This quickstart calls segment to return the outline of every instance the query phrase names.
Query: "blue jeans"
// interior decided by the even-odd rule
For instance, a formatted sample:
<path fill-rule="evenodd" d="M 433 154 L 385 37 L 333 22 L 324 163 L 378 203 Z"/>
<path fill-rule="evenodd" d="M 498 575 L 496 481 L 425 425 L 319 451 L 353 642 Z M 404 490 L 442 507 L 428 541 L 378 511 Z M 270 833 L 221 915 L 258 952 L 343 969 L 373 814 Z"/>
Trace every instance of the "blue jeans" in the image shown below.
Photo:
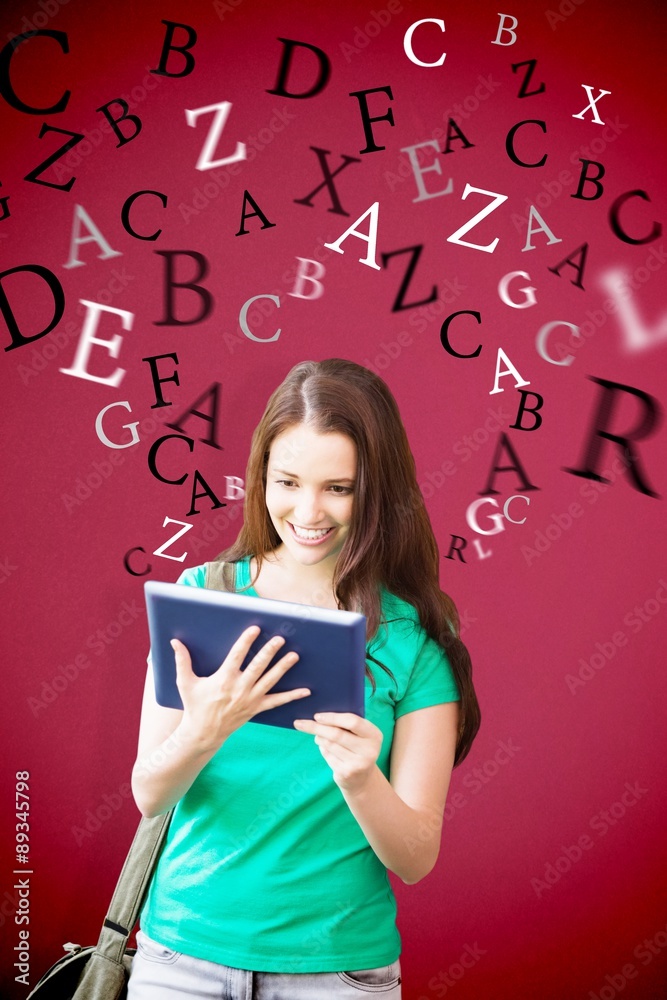
<path fill-rule="evenodd" d="M 179 953 L 152 940 L 142 931 L 137 932 L 137 952 L 133 960 L 127 1000 L 243 1000 L 358 1000 L 362 996 L 377 995 L 386 1000 L 401 1000 L 400 961 L 375 969 L 321 973 L 266 973 L 238 969 Z"/>

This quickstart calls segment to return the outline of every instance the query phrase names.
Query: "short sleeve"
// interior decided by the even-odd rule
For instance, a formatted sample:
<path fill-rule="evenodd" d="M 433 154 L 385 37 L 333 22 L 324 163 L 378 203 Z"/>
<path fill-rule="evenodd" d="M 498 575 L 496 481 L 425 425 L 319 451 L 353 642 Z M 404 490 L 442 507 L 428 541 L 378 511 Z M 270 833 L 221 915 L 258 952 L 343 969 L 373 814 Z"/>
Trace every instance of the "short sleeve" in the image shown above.
<path fill-rule="evenodd" d="M 205 565 L 200 565 L 183 570 L 175 582 L 182 585 L 198 587 L 205 587 L 206 569 Z M 150 649 L 146 660 L 150 666 L 152 662 Z"/>
<path fill-rule="evenodd" d="M 460 695 L 446 651 L 431 637 L 424 632 L 424 638 L 416 657 L 404 695 L 395 705 L 395 717 L 397 718 L 412 711 L 438 704 L 460 700 Z"/>
<path fill-rule="evenodd" d="M 205 586 L 206 570 L 205 564 L 190 568 L 184 569 L 178 578 L 175 582 L 178 584 L 203 588 Z"/>

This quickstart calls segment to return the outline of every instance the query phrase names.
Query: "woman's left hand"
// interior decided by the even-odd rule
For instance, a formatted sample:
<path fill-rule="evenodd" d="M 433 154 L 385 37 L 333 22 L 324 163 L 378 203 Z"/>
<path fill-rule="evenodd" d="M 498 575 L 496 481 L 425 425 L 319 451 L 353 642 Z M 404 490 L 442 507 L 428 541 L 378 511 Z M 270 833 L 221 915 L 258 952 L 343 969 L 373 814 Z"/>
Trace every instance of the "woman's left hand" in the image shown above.
<path fill-rule="evenodd" d="M 293 726 L 300 731 L 313 734 L 323 756 L 332 769 L 334 780 L 343 791 L 357 792 L 363 789 L 374 770 L 381 748 L 383 736 L 381 730 L 368 720 L 353 713 L 326 712 L 315 714 L 314 719 L 296 719 Z"/>

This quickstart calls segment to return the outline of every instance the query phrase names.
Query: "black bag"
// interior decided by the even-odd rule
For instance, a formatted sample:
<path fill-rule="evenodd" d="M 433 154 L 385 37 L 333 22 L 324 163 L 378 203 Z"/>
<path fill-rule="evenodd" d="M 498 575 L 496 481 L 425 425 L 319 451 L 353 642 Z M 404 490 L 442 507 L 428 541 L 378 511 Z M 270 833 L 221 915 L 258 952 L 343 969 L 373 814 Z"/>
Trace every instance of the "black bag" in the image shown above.
<path fill-rule="evenodd" d="M 36 1000 L 123 1000 L 126 995 L 132 959 L 136 949 L 127 949 L 127 942 L 136 922 L 161 849 L 164 841 L 172 813 L 170 812 L 148 819 L 142 819 L 134 838 L 117 884 L 96 946 L 83 947 L 69 943 L 63 946 L 68 953 L 53 965 L 36 984 L 26 1000 Z"/>

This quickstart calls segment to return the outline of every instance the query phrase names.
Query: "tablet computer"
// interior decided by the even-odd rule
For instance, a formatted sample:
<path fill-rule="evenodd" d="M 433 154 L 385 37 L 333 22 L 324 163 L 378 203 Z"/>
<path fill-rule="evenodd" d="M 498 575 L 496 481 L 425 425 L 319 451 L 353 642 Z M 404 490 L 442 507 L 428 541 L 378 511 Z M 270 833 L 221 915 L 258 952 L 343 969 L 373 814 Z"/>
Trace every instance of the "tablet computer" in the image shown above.
<path fill-rule="evenodd" d="M 271 637 L 281 634 L 286 640 L 267 669 L 289 651 L 296 651 L 300 658 L 273 687 L 271 693 L 306 687 L 312 691 L 310 695 L 260 713 L 253 717 L 252 722 L 291 727 L 296 718 L 312 718 L 315 712 L 351 712 L 364 717 L 366 618 L 361 614 L 178 584 L 150 581 L 144 584 L 157 703 L 177 710 L 184 708 L 176 683 L 175 653 L 169 643 L 172 638 L 180 639 L 190 652 L 194 674 L 207 676 L 216 671 L 241 633 L 252 625 L 262 628 L 242 666 L 242 670 Z"/>

